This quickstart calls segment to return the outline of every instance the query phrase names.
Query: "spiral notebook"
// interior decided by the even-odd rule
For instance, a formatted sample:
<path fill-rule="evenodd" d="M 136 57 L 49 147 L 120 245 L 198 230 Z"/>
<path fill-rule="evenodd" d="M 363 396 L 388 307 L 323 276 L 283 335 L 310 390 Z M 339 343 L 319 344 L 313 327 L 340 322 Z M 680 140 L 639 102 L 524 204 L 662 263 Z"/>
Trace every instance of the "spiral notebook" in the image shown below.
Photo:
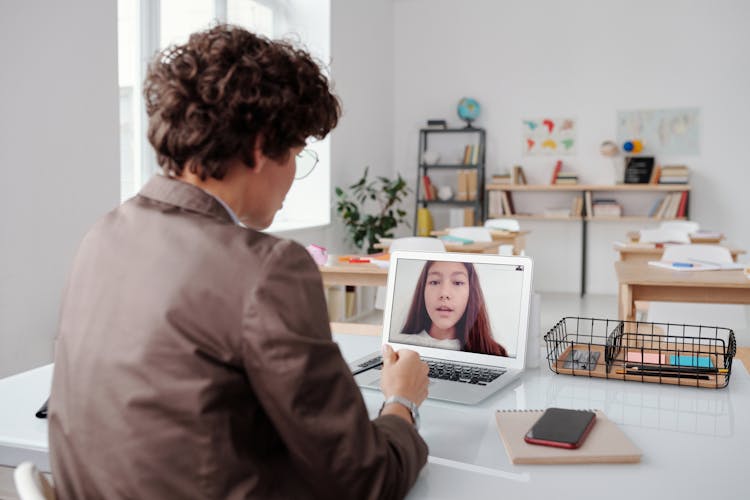
<path fill-rule="evenodd" d="M 524 441 L 524 436 L 545 410 L 497 410 L 496 415 L 497 427 L 510 461 L 514 464 L 565 464 L 598 463 L 637 463 L 641 461 L 642 452 L 628 438 L 617 425 L 606 417 L 603 412 L 596 410 L 596 422 L 588 436 L 580 448 L 568 449 L 529 444 Z"/>

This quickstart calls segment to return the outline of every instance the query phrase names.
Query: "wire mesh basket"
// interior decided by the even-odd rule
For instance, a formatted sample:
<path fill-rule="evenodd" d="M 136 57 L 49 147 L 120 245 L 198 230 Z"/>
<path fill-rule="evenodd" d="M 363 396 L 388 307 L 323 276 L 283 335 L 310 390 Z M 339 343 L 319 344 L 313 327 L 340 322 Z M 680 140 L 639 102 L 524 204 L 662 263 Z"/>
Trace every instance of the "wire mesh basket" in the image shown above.
<path fill-rule="evenodd" d="M 713 388 L 725 388 L 730 380 L 732 360 L 736 352 L 736 343 L 734 333 L 731 329 L 711 326 L 644 322 L 575 317 L 565 317 L 552 327 L 544 337 L 547 349 L 547 359 L 550 369 L 555 373 L 611 379 Z"/>

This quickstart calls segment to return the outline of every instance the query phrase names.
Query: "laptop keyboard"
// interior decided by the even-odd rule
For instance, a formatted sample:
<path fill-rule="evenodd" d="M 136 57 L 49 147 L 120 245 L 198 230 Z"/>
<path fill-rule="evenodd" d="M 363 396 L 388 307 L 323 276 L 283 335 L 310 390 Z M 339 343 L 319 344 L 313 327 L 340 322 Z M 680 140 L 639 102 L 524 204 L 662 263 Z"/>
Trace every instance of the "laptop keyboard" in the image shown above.
<path fill-rule="evenodd" d="M 503 374 L 505 370 L 501 368 L 490 368 L 473 365 L 466 365 L 437 360 L 425 360 L 429 368 L 428 378 L 433 378 L 460 382 L 481 385 L 487 385 Z M 381 369 L 382 365 L 382 357 L 378 356 L 358 365 L 358 372 L 363 371 L 371 367 L 377 369 Z"/>

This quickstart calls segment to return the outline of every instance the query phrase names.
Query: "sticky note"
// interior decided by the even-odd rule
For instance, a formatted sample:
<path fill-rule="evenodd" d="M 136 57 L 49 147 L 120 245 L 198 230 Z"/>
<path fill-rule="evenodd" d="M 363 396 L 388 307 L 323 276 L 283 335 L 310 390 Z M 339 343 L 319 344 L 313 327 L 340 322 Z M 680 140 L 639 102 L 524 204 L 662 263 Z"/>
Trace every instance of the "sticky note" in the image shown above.
<path fill-rule="evenodd" d="M 658 364 L 665 364 L 666 360 L 666 354 L 650 353 L 648 352 L 642 353 L 639 351 L 627 351 L 626 361 L 629 362 L 643 363 Z"/>
<path fill-rule="evenodd" d="M 684 355 L 670 355 L 670 364 L 675 365 L 682 366 L 699 367 L 712 368 L 713 364 L 710 357 L 706 356 Z"/>

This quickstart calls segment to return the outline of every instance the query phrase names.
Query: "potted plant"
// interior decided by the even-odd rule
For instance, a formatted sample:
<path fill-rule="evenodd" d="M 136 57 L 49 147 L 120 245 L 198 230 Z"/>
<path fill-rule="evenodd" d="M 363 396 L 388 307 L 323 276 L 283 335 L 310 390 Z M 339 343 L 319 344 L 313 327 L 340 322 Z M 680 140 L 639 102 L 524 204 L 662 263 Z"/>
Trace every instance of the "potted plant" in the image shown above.
<path fill-rule="evenodd" d="M 383 238 L 392 238 L 394 229 L 402 222 L 409 226 L 405 217 L 407 212 L 399 207 L 406 195 L 411 191 L 403 178 L 399 174 L 395 180 L 380 176 L 368 181 L 369 167 L 365 167 L 363 176 L 348 188 L 348 192 L 338 187 L 335 188 L 336 198 L 336 210 L 346 226 L 350 237 L 354 245 L 361 250 L 366 245 L 367 254 L 378 252 L 373 246 Z"/>

